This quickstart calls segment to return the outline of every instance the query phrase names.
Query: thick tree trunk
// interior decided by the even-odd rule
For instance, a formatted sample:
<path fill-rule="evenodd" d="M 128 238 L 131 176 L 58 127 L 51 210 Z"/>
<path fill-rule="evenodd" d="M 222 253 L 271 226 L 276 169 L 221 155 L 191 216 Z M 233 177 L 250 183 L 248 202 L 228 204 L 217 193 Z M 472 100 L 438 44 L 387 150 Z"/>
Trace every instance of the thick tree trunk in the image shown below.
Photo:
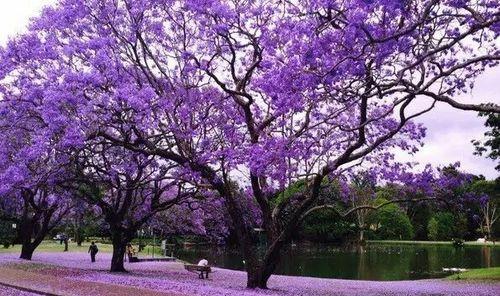
<path fill-rule="evenodd" d="M 256 288 L 267 289 L 267 283 L 269 279 L 274 272 L 281 258 L 280 256 L 283 245 L 282 241 L 272 246 L 267 250 L 266 254 L 261 262 L 252 264 L 247 266 L 247 288 Z"/>
<path fill-rule="evenodd" d="M 31 260 L 35 248 L 30 244 L 32 243 L 24 243 L 23 241 L 21 252 L 20 259 L 29 260 Z"/>
<path fill-rule="evenodd" d="M 112 256 L 110 272 L 126 272 L 124 265 L 125 245 L 122 243 L 117 243 L 113 242 L 113 252 Z"/>
<path fill-rule="evenodd" d="M 33 246 L 32 241 L 32 237 L 34 228 L 33 221 L 26 216 L 24 216 L 20 224 L 19 235 L 22 246 L 20 258 L 23 259 L 27 260 L 31 260 L 35 248 Z"/>
<path fill-rule="evenodd" d="M 110 272 L 126 272 L 126 269 L 124 267 L 124 258 L 126 249 L 126 245 L 128 242 L 127 236 L 122 229 L 111 229 L 112 235 L 113 252 L 112 256 Z"/>
<path fill-rule="evenodd" d="M 247 264 L 247 288 L 256 288 L 267 289 L 267 283 L 269 279 L 274 272 L 281 259 L 281 252 L 285 246 L 289 241 L 291 237 L 291 228 L 282 232 L 278 236 L 276 233 L 269 235 L 270 244 L 268 245 L 265 253 L 261 260 L 256 259 L 250 260 L 250 264 Z M 256 248 L 254 248 L 254 253 L 253 258 L 260 258 Z"/>
<path fill-rule="evenodd" d="M 250 289 L 256 288 L 267 289 L 267 283 L 273 272 L 274 272 L 275 266 L 268 265 L 264 263 L 256 266 L 247 267 L 247 288 L 252 288 Z"/>
<path fill-rule="evenodd" d="M 257 250 L 256 246 L 248 242 L 243 246 L 247 276 L 247 288 L 257 288 L 261 286 L 260 275 L 261 264 L 259 258 L 260 257 Z"/>

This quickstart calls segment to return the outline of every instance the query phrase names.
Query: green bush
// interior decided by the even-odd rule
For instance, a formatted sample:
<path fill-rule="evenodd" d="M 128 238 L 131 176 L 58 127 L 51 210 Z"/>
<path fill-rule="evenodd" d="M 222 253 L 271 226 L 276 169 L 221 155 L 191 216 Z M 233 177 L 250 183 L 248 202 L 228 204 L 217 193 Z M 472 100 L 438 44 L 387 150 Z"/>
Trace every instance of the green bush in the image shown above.
<path fill-rule="evenodd" d="M 464 215 L 455 215 L 449 212 L 438 212 L 440 213 L 435 213 L 429 221 L 428 226 L 428 236 L 430 240 L 450 240 L 454 238 L 462 238 L 467 230 L 467 221 Z"/>
<path fill-rule="evenodd" d="M 15 236 L 16 235 L 15 231 L 12 227 L 12 222 L 0 221 L 0 243 L 4 248 L 8 248 L 14 242 Z"/>
<path fill-rule="evenodd" d="M 299 232 L 301 237 L 312 241 L 331 242 L 339 242 L 355 232 L 355 227 L 352 226 L 352 223 L 340 218 L 333 210 L 325 209 L 313 213 L 305 219 Z"/>
<path fill-rule="evenodd" d="M 413 227 L 407 215 L 395 204 L 390 204 L 381 208 L 371 215 L 370 216 L 368 221 L 374 231 L 373 234 L 377 239 L 386 240 L 396 240 L 400 239 L 407 240 L 412 239 L 414 235 Z M 380 204 L 386 202 L 387 200 L 380 198 L 375 201 L 375 204 Z"/>

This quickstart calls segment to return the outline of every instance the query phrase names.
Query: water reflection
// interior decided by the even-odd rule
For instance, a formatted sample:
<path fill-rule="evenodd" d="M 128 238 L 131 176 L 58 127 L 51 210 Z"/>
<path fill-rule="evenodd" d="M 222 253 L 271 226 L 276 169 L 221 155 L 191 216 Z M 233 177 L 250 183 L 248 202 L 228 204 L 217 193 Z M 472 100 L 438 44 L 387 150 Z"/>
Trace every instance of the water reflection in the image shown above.
<path fill-rule="evenodd" d="M 283 259 L 276 272 L 278 274 L 296 275 L 333 278 L 376 280 L 393 280 L 416 279 L 442 277 L 446 275 L 442 271 L 443 267 L 477 268 L 484 267 L 500 266 L 500 248 L 469 246 L 457 249 L 450 245 L 380 245 L 370 244 L 366 246 L 358 246 L 342 247 L 326 245 L 302 245 L 290 248 L 284 252 Z M 193 247 L 189 249 L 177 250 L 176 256 L 187 261 L 196 262 L 201 258 L 207 258 L 213 265 L 226 268 L 244 270 L 243 259 L 237 249 L 216 247 Z"/>

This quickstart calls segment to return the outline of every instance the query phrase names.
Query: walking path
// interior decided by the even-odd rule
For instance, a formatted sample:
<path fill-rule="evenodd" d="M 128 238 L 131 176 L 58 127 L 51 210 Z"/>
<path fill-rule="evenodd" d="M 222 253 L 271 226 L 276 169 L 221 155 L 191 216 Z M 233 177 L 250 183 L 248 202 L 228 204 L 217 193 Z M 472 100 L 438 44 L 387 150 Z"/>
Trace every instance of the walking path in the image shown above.
<path fill-rule="evenodd" d="M 44 294 L 29 292 L 25 290 L 22 290 L 18 288 L 14 288 L 10 286 L 6 286 L 0 283 L 0 295 L 19 296 L 39 296 Z"/>
<path fill-rule="evenodd" d="M 500 295 L 500 282 L 468 282 L 436 279 L 408 281 L 373 281 L 347 280 L 275 275 L 270 278 L 268 290 L 250 290 L 245 288 L 246 276 L 245 272 L 215 268 L 209 280 L 200 280 L 196 274 L 185 271 L 181 262 L 158 262 L 126 263 L 127 273 L 108 273 L 111 254 L 105 253 L 99 254 L 97 262 L 91 263 L 86 253 L 80 252 L 52 253 L 40 252 L 34 254 L 33 261 L 28 262 L 17 259 L 17 254 L 0 254 L 0 281 L 58 295 L 137 295 L 141 296 L 158 295 L 187 295 L 218 296 L 222 295 L 255 296 L 375 296 L 383 295 L 398 296 L 446 295 L 453 296 L 469 295 L 474 296 L 483 296 Z"/>
<path fill-rule="evenodd" d="M 183 294 L 155 291 L 150 289 L 124 286 L 120 285 L 112 284 L 81 281 L 65 278 L 62 279 L 55 276 L 20 270 L 6 267 L 2 267 L 0 274 L 0 284 L 4 286 L 0 288 L 1 295 L 12 295 L 11 293 L 20 293 L 15 295 L 48 295 L 52 296 L 67 295 L 101 295 L 118 296 L 129 295 L 152 296 L 179 296 Z M 24 289 L 25 291 L 16 291 L 13 287 Z M 3 288 L 5 293 L 1 293 Z M 36 291 L 41 293 L 34 294 Z"/>

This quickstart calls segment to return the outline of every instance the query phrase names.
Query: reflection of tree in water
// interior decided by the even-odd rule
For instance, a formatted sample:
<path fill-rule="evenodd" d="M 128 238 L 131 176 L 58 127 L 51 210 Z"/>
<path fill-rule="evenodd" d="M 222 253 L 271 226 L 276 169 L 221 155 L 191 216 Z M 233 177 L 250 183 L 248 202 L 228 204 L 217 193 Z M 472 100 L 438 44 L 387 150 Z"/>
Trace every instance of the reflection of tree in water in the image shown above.
<path fill-rule="evenodd" d="M 487 267 L 491 267 L 491 248 L 486 246 L 483 246 L 481 249 L 481 254 L 482 266 Z"/>
<path fill-rule="evenodd" d="M 431 270 L 430 266 L 429 253 L 428 248 L 416 248 L 414 256 L 410 256 L 409 271 L 409 276 L 408 274 L 409 279 L 419 279 L 424 278 L 429 276 L 429 271 Z"/>
<path fill-rule="evenodd" d="M 366 278 L 370 276 L 368 267 L 366 263 L 367 258 L 366 260 L 367 254 L 365 248 L 363 245 L 359 245 L 357 250 L 359 255 L 358 256 L 358 273 L 357 278 L 360 279 Z"/>

